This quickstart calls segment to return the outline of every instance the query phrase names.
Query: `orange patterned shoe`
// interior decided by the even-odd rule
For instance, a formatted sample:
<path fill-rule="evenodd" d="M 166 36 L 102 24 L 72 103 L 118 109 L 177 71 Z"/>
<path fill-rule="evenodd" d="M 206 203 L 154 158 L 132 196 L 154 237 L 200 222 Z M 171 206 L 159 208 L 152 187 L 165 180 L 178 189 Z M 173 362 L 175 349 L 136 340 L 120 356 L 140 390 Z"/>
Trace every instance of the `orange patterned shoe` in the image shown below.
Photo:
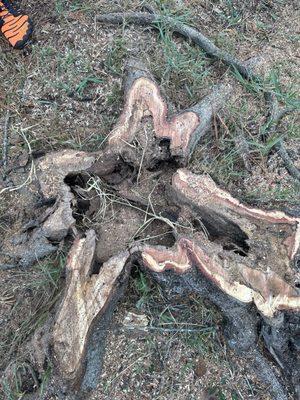
<path fill-rule="evenodd" d="M 30 36 L 32 32 L 32 23 L 28 16 L 24 15 L 19 12 L 14 8 L 9 0 L 0 0 L 0 29 L 13 48 L 19 49 L 23 48 Z"/>

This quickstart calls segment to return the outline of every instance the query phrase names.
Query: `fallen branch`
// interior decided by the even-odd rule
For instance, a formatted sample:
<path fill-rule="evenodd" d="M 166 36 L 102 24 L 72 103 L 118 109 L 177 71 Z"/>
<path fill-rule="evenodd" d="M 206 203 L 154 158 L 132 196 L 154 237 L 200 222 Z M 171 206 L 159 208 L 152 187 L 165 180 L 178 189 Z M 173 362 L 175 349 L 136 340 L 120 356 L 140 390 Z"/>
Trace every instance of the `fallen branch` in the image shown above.
<path fill-rule="evenodd" d="M 275 94 L 274 93 L 270 93 L 265 96 L 267 104 L 269 105 L 269 118 L 267 123 L 267 127 L 263 133 L 262 138 L 263 141 L 266 141 L 270 136 L 274 135 L 282 118 L 292 112 L 296 111 L 296 108 L 291 107 L 289 108 L 280 108 L 279 103 Z M 300 172 L 298 168 L 294 164 L 285 147 L 282 138 L 274 146 L 275 150 L 284 162 L 285 167 L 292 177 L 300 181 Z"/>

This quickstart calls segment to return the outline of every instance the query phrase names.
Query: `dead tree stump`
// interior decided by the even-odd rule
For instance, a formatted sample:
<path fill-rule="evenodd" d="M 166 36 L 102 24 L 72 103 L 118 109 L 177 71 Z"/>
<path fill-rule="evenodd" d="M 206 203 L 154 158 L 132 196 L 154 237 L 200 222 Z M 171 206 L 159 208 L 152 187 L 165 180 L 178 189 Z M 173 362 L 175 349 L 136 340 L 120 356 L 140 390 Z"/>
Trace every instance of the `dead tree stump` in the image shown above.
<path fill-rule="evenodd" d="M 300 275 L 296 260 L 299 253 L 300 231 L 300 218 L 296 218 L 279 211 L 266 211 L 243 204 L 217 185 L 208 175 L 197 175 L 182 167 L 186 166 L 196 144 L 209 129 L 213 115 L 223 106 L 231 88 L 221 85 L 213 89 L 211 94 L 192 108 L 171 117 L 167 115 L 167 104 L 150 74 L 140 62 L 130 61 L 127 66 L 124 109 L 117 124 L 109 136 L 104 150 L 91 154 L 69 150 L 47 155 L 41 159 L 37 167 L 40 193 L 46 204 L 50 199 L 53 205 L 46 207 L 35 228 L 28 232 L 27 245 L 42 255 L 72 233 L 75 237 L 66 265 L 66 285 L 64 295 L 51 321 L 47 354 L 55 365 L 55 371 L 69 387 L 82 393 L 96 386 L 101 367 L 101 361 L 105 347 L 105 336 L 116 302 L 122 296 L 133 262 L 147 272 L 171 294 L 197 293 L 217 306 L 224 316 L 226 337 L 229 345 L 244 357 L 252 356 L 259 374 L 274 390 L 274 399 L 287 399 L 287 393 L 282 383 L 285 379 L 295 393 L 299 393 L 299 320 L 300 300 L 299 291 Z M 124 221 L 103 221 L 98 231 L 91 229 L 85 232 L 77 225 L 74 213 L 93 216 L 107 199 L 113 202 Z M 149 228 L 155 219 L 161 231 L 172 229 L 172 238 L 166 236 L 162 241 L 142 244 L 135 240 L 142 222 Z M 258 345 L 260 336 L 274 363 L 280 367 L 282 374 L 278 376 Z M 123 235 L 124 224 L 128 224 L 128 214 L 131 220 L 133 235 L 131 243 Z M 20 265 L 27 265 L 28 261 L 23 241 L 19 254 Z M 115 254 L 109 251 L 109 243 L 116 242 L 120 251 Z"/>

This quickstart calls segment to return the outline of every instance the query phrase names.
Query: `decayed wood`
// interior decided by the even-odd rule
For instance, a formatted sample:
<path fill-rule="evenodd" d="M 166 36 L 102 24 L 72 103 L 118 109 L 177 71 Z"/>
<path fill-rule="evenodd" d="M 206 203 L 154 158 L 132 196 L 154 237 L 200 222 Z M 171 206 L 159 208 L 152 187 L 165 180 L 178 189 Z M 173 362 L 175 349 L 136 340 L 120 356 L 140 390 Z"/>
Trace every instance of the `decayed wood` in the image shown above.
<path fill-rule="evenodd" d="M 278 235 L 278 244 L 284 248 L 283 255 L 287 256 L 289 260 L 294 257 L 299 247 L 300 239 L 300 218 L 291 217 L 284 213 L 279 211 L 266 211 L 252 207 L 247 206 L 231 196 L 228 192 L 219 188 L 209 176 L 192 174 L 189 170 L 179 169 L 173 177 L 172 186 L 178 195 L 178 200 L 184 202 L 192 203 L 204 211 L 203 219 L 205 216 L 205 212 L 222 216 L 225 224 L 231 220 L 243 230 L 249 237 L 247 240 L 250 246 L 255 244 L 254 240 L 250 237 L 254 230 L 258 231 L 263 228 L 263 224 L 269 225 L 269 231 L 273 225 L 280 229 L 281 235 Z M 257 226 L 252 226 L 248 221 L 256 221 Z M 268 240 L 268 236 L 264 235 L 265 240 Z M 284 238 L 284 231 L 286 234 Z"/>
<path fill-rule="evenodd" d="M 159 283 L 170 297 L 182 295 L 196 294 L 216 305 L 224 317 L 223 331 L 227 340 L 227 344 L 239 354 L 243 359 L 248 359 L 255 369 L 255 372 L 262 381 L 269 386 L 272 399 L 277 400 L 287 400 L 288 396 L 286 387 L 283 383 L 282 378 L 279 373 L 275 370 L 270 362 L 261 352 L 261 348 L 258 344 L 258 335 L 260 331 L 259 327 L 261 323 L 266 329 L 270 329 L 269 320 L 267 323 L 259 318 L 255 309 L 248 303 L 241 302 L 233 297 L 229 296 L 212 281 L 210 276 L 205 275 L 200 269 L 198 260 L 193 261 L 192 251 L 190 255 L 190 266 L 185 265 L 184 272 L 178 272 L 180 267 L 176 258 L 177 254 L 172 254 L 170 259 L 166 261 L 168 250 L 162 248 L 158 249 L 148 247 L 141 250 L 141 259 L 140 264 L 145 272 L 150 273 L 151 277 Z M 284 372 L 289 378 L 293 386 L 293 391 L 297 384 L 297 371 L 293 367 L 297 361 L 297 357 L 293 349 L 286 352 L 286 346 L 284 352 L 278 352 L 280 360 L 284 354 L 289 361 L 283 363 L 284 367 Z M 296 334 L 295 328 L 292 332 L 284 335 L 284 342 L 289 342 Z M 274 338 L 268 337 L 265 341 L 265 345 L 269 348 Z M 153 256 L 157 257 L 159 268 L 153 262 Z M 151 265 L 147 258 L 151 253 Z M 176 268 L 172 263 L 177 262 Z M 274 323 L 274 330 L 278 329 Z"/>
<path fill-rule="evenodd" d="M 285 331 L 287 325 L 282 320 L 278 322 L 278 311 L 287 309 L 294 312 L 299 310 L 299 295 L 292 285 L 293 271 L 291 262 L 298 249 L 299 243 L 299 219 L 290 217 L 280 212 L 267 212 L 245 206 L 221 189 L 208 176 L 198 176 L 180 168 L 173 177 L 169 197 L 185 212 L 189 211 L 190 220 L 201 220 L 205 232 L 196 232 L 186 237 L 181 236 L 174 247 L 168 249 L 155 246 L 137 246 L 110 259 L 100 267 L 99 273 L 92 274 L 93 262 L 95 250 L 95 235 L 93 231 L 86 232 L 86 237 L 75 240 L 69 255 L 67 265 L 67 277 L 65 293 L 52 330 L 52 352 L 57 372 L 71 385 L 79 387 L 83 390 L 95 386 L 101 363 L 101 356 L 104 350 L 103 340 L 103 333 L 107 328 L 116 292 L 119 292 L 119 281 L 125 273 L 125 267 L 130 255 L 135 254 L 141 260 L 140 265 L 145 268 L 162 284 L 166 284 L 176 292 L 192 291 L 206 297 L 219 307 L 227 319 L 227 335 L 232 347 L 240 351 L 248 351 L 256 346 L 258 319 L 251 305 L 253 301 L 263 317 L 264 336 L 266 345 L 287 371 L 292 371 L 290 364 L 295 362 L 293 353 L 285 351 L 289 358 L 276 348 L 275 340 L 276 334 L 268 331 L 276 325 L 276 331 L 284 329 L 280 343 L 292 342 L 293 338 L 293 329 L 288 335 Z M 52 181 L 52 188 L 49 194 L 66 193 L 58 187 L 65 185 L 65 172 L 60 171 L 57 178 Z M 278 387 L 275 399 L 284 399 L 284 392 L 275 374 L 272 378 Z M 262 376 L 272 377 L 272 370 L 266 373 L 266 365 L 261 372 Z M 266 251 L 258 261 L 256 251 Z M 276 262 L 276 258 L 281 260 L 281 266 Z M 87 165 L 94 161 L 89 160 Z M 289 282 L 284 281 L 288 277 Z"/>
<path fill-rule="evenodd" d="M 70 150 L 63 150 L 63 151 L 49 154 L 42 159 L 38 165 L 38 175 L 41 193 L 44 199 L 55 199 L 55 204 L 48 212 L 48 216 L 42 226 L 43 233 L 46 238 L 53 241 L 60 241 L 66 236 L 70 229 L 74 225 L 75 220 L 72 214 L 72 203 L 74 196 L 71 192 L 70 188 L 64 181 L 68 174 L 75 174 L 87 170 L 94 163 L 95 159 L 93 155 L 81 152 Z"/>
<path fill-rule="evenodd" d="M 55 362 L 62 376 L 74 385 L 84 380 L 91 384 L 90 372 L 84 374 L 89 337 L 94 328 L 104 318 L 103 314 L 115 291 L 130 256 L 136 258 L 142 267 L 153 275 L 160 283 L 165 284 L 178 292 L 192 291 L 206 297 L 219 307 L 228 321 L 227 335 L 232 347 L 241 352 L 252 350 L 256 347 L 259 318 L 250 303 L 254 303 L 261 314 L 264 328 L 266 345 L 274 355 L 274 334 L 267 334 L 267 327 L 276 326 L 277 331 L 285 325 L 279 313 L 288 311 L 294 313 L 300 310 L 300 296 L 293 284 L 294 274 L 292 260 L 299 248 L 299 219 L 291 217 L 281 212 L 268 212 L 246 206 L 220 188 L 207 176 L 196 175 L 182 168 L 174 174 L 169 197 L 193 220 L 201 220 L 204 232 L 199 231 L 180 237 L 172 248 L 156 246 L 134 246 L 121 254 L 110 259 L 101 266 L 98 274 L 90 275 L 95 251 L 95 234 L 90 230 L 85 237 L 75 241 L 69 255 L 67 265 L 68 276 L 65 295 L 53 329 L 53 346 Z M 290 365 L 295 356 L 290 352 L 288 358 L 276 348 L 276 358 L 293 377 Z M 283 336 L 285 341 L 292 341 L 296 331 L 291 330 Z M 284 399 L 282 387 L 273 398 Z M 266 374 L 266 365 L 261 372 L 262 377 Z M 271 368 L 267 374 L 269 378 L 272 372 Z M 276 385 L 281 388 L 280 383 L 276 381 Z M 272 379 L 277 380 L 276 373 Z"/>
<path fill-rule="evenodd" d="M 256 291 L 249 286 L 240 284 L 236 281 L 231 281 L 225 271 L 214 262 L 218 256 L 209 252 L 204 242 L 198 239 L 190 240 L 182 237 L 172 249 L 160 248 L 150 246 L 140 249 L 140 264 L 144 271 L 149 273 L 164 289 L 171 296 L 186 295 L 190 293 L 197 294 L 215 304 L 224 316 L 224 331 L 228 345 L 238 353 L 241 357 L 249 359 L 255 369 L 255 373 L 270 387 L 270 392 L 274 400 L 288 400 L 287 387 L 294 393 L 299 393 L 298 329 L 300 321 L 299 308 L 299 293 L 297 299 L 298 307 L 293 309 L 289 303 L 290 310 L 278 311 L 271 316 L 267 316 L 263 313 L 272 307 L 266 307 L 273 290 L 273 282 L 269 279 L 261 284 L 269 288 L 265 299 L 259 296 L 254 298 Z M 284 385 L 281 375 L 272 368 L 272 363 L 262 354 L 258 339 L 261 334 L 266 347 L 288 380 Z M 255 304 L 261 312 L 260 316 L 250 302 L 259 298 L 263 300 L 263 308 L 259 302 Z M 282 281 L 279 282 L 278 289 L 278 305 L 281 299 Z M 259 286 L 257 280 L 254 285 Z M 292 290 L 289 286 L 288 291 Z"/>
<path fill-rule="evenodd" d="M 289 285 L 276 274 L 272 271 L 265 274 L 259 270 L 255 270 L 242 263 L 236 264 L 239 270 L 240 276 L 234 280 L 224 266 L 230 261 L 229 256 L 224 262 L 220 256 L 219 260 L 215 252 L 206 252 L 193 241 L 186 238 L 181 238 L 177 243 L 174 249 L 170 250 L 153 248 L 150 247 L 143 250 L 142 254 L 143 264 L 156 273 L 172 270 L 179 274 L 185 273 L 194 266 L 195 266 L 212 282 L 227 294 L 235 299 L 245 303 L 250 303 L 253 301 L 261 313 L 267 317 L 272 317 L 279 310 L 289 310 L 300 311 L 300 298 L 296 289 Z M 244 284 L 238 281 L 244 281 Z"/>
<path fill-rule="evenodd" d="M 64 180 L 70 173 L 75 174 L 87 170 L 94 162 L 95 158 L 92 154 L 71 150 L 65 150 L 58 152 L 49 154 L 39 160 L 36 164 L 37 183 L 35 188 L 42 204 L 51 204 L 46 209 L 36 204 L 28 204 L 29 207 L 35 209 L 36 215 L 36 219 L 29 222 L 22 227 L 21 230 L 5 243 L 2 250 L 10 257 L 14 260 L 13 266 L 28 267 L 52 253 L 57 249 L 57 244 L 64 239 L 75 225 L 75 220 L 73 216 L 73 206 L 77 203 L 69 185 Z"/>
<path fill-rule="evenodd" d="M 225 331 L 229 345 L 237 351 L 247 354 L 255 352 L 255 360 L 260 359 L 256 366 L 258 374 L 268 383 L 273 382 L 272 398 L 280 400 L 288 398 L 284 388 L 266 360 L 259 353 L 257 333 L 261 330 L 266 347 L 289 379 L 296 393 L 299 393 L 298 327 L 300 322 L 300 294 L 297 285 L 299 281 L 299 273 L 295 267 L 294 260 L 299 252 L 299 239 L 300 219 L 291 217 L 279 211 L 266 211 L 246 206 L 216 185 L 210 177 L 192 174 L 189 170 L 180 169 L 174 174 L 169 197 L 178 205 L 181 205 L 185 217 L 198 222 L 198 231 L 188 236 L 181 235 L 173 248 L 146 246 L 140 248 L 141 266 L 169 291 L 177 293 L 195 292 L 210 300 L 220 309 L 227 321 Z M 255 303 L 260 318 L 250 304 Z"/>
<path fill-rule="evenodd" d="M 227 192 L 217 187 L 210 177 L 193 174 L 187 170 L 180 169 L 173 177 L 173 184 L 174 194 L 179 202 L 190 207 L 195 217 L 200 218 L 206 229 L 207 237 L 202 238 L 202 242 L 206 242 L 206 254 L 200 249 L 194 248 L 195 253 L 193 257 L 206 269 L 205 274 L 211 274 L 211 278 L 228 294 L 244 302 L 253 301 L 264 316 L 272 317 L 276 311 L 283 309 L 300 310 L 300 299 L 298 291 L 295 287 L 298 277 L 294 267 L 293 260 L 299 248 L 300 238 L 300 219 L 292 217 L 278 211 L 265 211 L 245 206 Z"/>
<path fill-rule="evenodd" d="M 101 266 L 99 273 L 93 274 L 92 272 L 96 241 L 95 232 L 91 230 L 86 233 L 86 237 L 80 239 L 76 239 L 69 254 L 66 266 L 67 278 L 65 294 L 54 325 L 52 337 L 54 359 L 59 371 L 67 381 L 76 384 L 84 372 L 86 348 L 89 335 L 96 318 L 101 318 L 106 312 L 118 286 L 118 278 L 124 271 L 125 263 L 129 256 L 128 251 L 113 257 Z"/>

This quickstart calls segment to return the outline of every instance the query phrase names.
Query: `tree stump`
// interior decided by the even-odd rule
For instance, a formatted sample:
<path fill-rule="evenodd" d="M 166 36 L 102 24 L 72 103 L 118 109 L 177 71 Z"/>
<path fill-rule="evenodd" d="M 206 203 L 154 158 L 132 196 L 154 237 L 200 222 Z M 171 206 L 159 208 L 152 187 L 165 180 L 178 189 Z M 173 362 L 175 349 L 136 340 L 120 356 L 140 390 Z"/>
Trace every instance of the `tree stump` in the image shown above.
<path fill-rule="evenodd" d="M 133 263 L 148 273 L 171 294 L 196 293 L 216 305 L 224 316 L 226 337 L 229 345 L 244 357 L 253 356 L 258 373 L 268 384 L 273 386 L 274 399 L 287 399 L 287 392 L 282 382 L 299 395 L 299 316 L 300 304 L 299 287 L 300 281 L 298 260 L 300 236 L 300 218 L 290 216 L 280 211 L 266 211 L 243 204 L 217 185 L 209 176 L 194 174 L 185 168 L 196 144 L 210 128 L 212 117 L 225 103 L 231 88 L 223 85 L 213 88 L 212 93 L 190 109 L 168 118 L 167 104 L 160 93 L 158 86 L 144 66 L 133 59 L 127 65 L 124 109 L 103 150 L 89 154 L 69 149 L 42 157 L 37 166 L 39 190 L 45 204 L 51 203 L 39 217 L 37 226 L 28 232 L 27 242 L 19 248 L 19 265 L 29 265 L 25 244 L 42 256 L 71 234 L 75 237 L 66 264 L 66 285 L 64 294 L 48 327 L 48 348 L 45 353 L 55 365 L 54 375 L 60 376 L 69 389 L 82 394 L 96 386 L 105 347 L 105 337 L 111 316 L 117 302 L 122 296 Z M 124 220 L 103 220 L 98 228 L 91 228 L 85 232 L 75 215 L 94 217 L 105 201 L 112 202 Z M 142 234 L 141 224 L 156 238 L 154 220 L 161 232 L 172 231 L 158 241 L 154 239 L 143 245 L 137 238 Z M 264 356 L 259 337 L 275 363 L 279 364 L 282 374 L 278 375 Z M 125 224 L 133 232 L 130 244 L 123 233 Z M 115 248 L 108 247 L 117 241 Z M 104 206 L 103 213 L 108 211 Z"/>

